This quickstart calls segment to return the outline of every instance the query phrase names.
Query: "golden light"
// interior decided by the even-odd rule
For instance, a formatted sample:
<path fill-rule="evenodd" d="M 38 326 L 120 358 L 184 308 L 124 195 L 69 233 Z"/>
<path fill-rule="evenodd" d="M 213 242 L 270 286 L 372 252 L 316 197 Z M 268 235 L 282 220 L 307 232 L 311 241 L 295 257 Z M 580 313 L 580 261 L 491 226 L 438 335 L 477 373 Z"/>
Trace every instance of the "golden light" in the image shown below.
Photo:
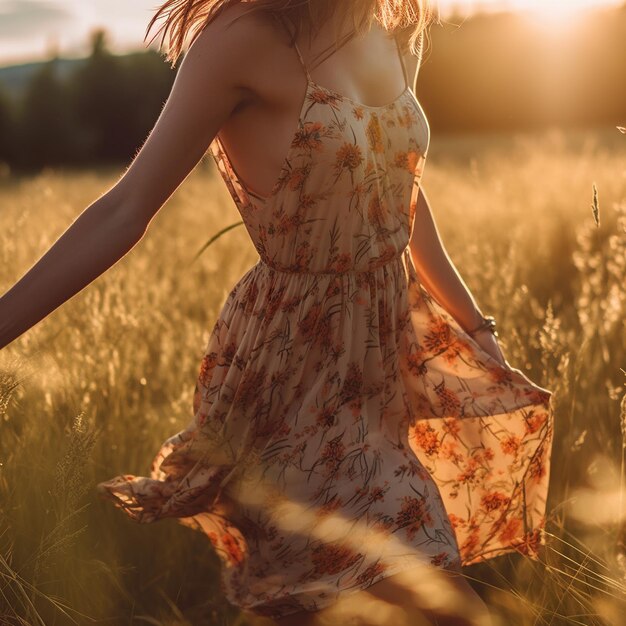
<path fill-rule="evenodd" d="M 544 24 L 551 29 L 558 28 L 567 28 L 577 23 L 584 18 L 588 11 L 594 9 L 607 5 L 607 2 L 595 0 L 511 0 L 510 4 L 512 9 L 517 10 L 521 13 L 527 15 L 535 21 Z"/>

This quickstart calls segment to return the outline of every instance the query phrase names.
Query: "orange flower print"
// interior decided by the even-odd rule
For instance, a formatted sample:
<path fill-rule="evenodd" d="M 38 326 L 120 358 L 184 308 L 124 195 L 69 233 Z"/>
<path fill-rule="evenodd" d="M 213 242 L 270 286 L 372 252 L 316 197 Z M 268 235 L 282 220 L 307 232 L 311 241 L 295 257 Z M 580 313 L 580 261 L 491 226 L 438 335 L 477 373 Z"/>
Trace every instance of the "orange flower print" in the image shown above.
<path fill-rule="evenodd" d="M 414 109 L 406 105 L 402 106 L 402 112 L 399 116 L 399 125 L 402 127 L 409 128 L 413 126 L 417 121 L 416 115 Z"/>
<path fill-rule="evenodd" d="M 259 370 L 249 369 L 245 371 L 234 399 L 235 406 L 243 409 L 247 409 L 253 405 L 258 399 L 258 395 L 265 383 L 267 375 L 264 367 Z"/>
<path fill-rule="evenodd" d="M 298 328 L 305 342 L 309 342 L 314 340 L 315 338 L 316 327 L 318 323 L 322 309 L 321 304 L 319 303 L 314 303 L 304 316 L 298 323 Z"/>
<path fill-rule="evenodd" d="M 441 409 L 447 416 L 460 416 L 461 412 L 460 413 L 461 404 L 458 395 L 453 391 L 445 386 L 445 382 L 442 383 L 435 386 L 435 391 L 438 397 Z"/>
<path fill-rule="evenodd" d="M 530 476 L 535 483 L 540 483 L 543 478 L 546 474 L 546 470 L 544 462 L 541 454 L 536 454 L 531 461 L 529 471 Z M 541 451 L 543 452 L 543 448 Z"/>
<path fill-rule="evenodd" d="M 292 147 L 294 147 L 306 150 L 310 152 L 314 151 L 318 151 L 322 149 L 323 145 L 322 139 L 326 131 L 326 127 L 319 122 L 307 122 L 297 131 L 292 143 Z"/>
<path fill-rule="evenodd" d="M 377 193 L 372 199 L 369 204 L 368 211 L 368 218 L 372 224 L 379 228 L 383 226 L 385 217 L 385 208 L 384 204 L 381 200 L 380 196 Z"/>
<path fill-rule="evenodd" d="M 526 434 L 532 434 L 537 432 L 546 421 L 548 416 L 545 412 L 541 411 L 531 411 L 526 419 Z"/>
<path fill-rule="evenodd" d="M 428 457 L 438 453 L 441 444 L 436 431 L 429 424 L 424 421 L 420 421 L 412 430 L 412 438 L 418 447 L 424 451 Z"/>
<path fill-rule="evenodd" d="M 498 536 L 499 540 L 504 543 L 509 542 L 513 539 L 516 538 L 522 526 L 522 520 L 516 517 L 509 518 L 504 527 L 500 532 Z"/>
<path fill-rule="evenodd" d="M 328 350 L 332 343 L 332 339 L 333 329 L 331 323 L 331 314 L 326 310 L 320 319 L 320 320 L 315 339 L 315 343 L 321 346 L 324 351 Z"/>
<path fill-rule="evenodd" d="M 409 371 L 413 373 L 416 376 L 423 376 L 428 372 L 428 368 L 425 360 L 424 359 L 424 352 L 421 350 L 419 350 L 407 355 L 407 363 Z"/>
<path fill-rule="evenodd" d="M 353 409 L 357 410 L 361 407 L 360 398 L 363 387 L 363 373 L 360 367 L 355 362 L 351 362 L 348 366 L 348 370 L 344 379 L 340 394 L 340 404 L 347 404 Z"/>
<path fill-rule="evenodd" d="M 408 156 L 406 150 L 401 152 L 397 152 L 395 156 L 394 163 L 395 167 L 404 169 L 408 169 Z"/>
<path fill-rule="evenodd" d="M 470 458 L 467 463 L 465 468 L 457 477 L 457 481 L 462 484 L 471 484 L 477 482 L 477 471 L 479 470 L 479 466 L 475 458 Z"/>
<path fill-rule="evenodd" d="M 354 551 L 347 546 L 328 544 L 322 544 L 312 549 L 312 560 L 315 567 L 314 575 L 318 576 L 322 574 L 337 574 L 349 568 L 362 558 L 362 554 Z"/>
<path fill-rule="evenodd" d="M 359 106 L 355 106 L 352 111 L 353 111 L 353 115 L 355 119 L 360 120 L 362 120 L 364 116 L 364 111 L 363 107 Z"/>
<path fill-rule="evenodd" d="M 230 560 L 233 565 L 243 562 L 244 555 L 236 539 L 229 533 L 224 533 L 221 538 L 221 543 L 224 549 L 227 553 Z"/>
<path fill-rule="evenodd" d="M 453 513 L 449 513 L 448 516 L 452 527 L 455 531 L 457 528 L 461 528 L 467 525 L 467 522 Z"/>
<path fill-rule="evenodd" d="M 458 465 L 463 462 L 464 457 L 462 453 L 460 452 L 458 444 L 448 441 L 442 444 L 441 451 L 441 458 L 449 460 Z"/>
<path fill-rule="evenodd" d="M 374 502 L 379 501 L 384 499 L 384 494 L 385 492 L 383 488 L 379 486 L 374 486 L 371 491 L 370 496 L 370 502 Z"/>
<path fill-rule="evenodd" d="M 346 169 L 352 172 L 363 162 L 363 158 L 361 150 L 359 146 L 351 143 L 345 142 L 339 149 L 336 154 L 335 170 L 339 176 L 343 170 Z"/>
<path fill-rule="evenodd" d="M 458 419 L 450 418 L 442 418 L 442 428 L 443 432 L 448 434 L 454 438 L 460 433 L 461 427 Z"/>
<path fill-rule="evenodd" d="M 412 150 L 408 151 L 396 152 L 394 163 L 395 167 L 405 170 L 412 174 L 416 174 L 417 165 L 420 162 L 421 156 L 418 152 Z"/>
<path fill-rule="evenodd" d="M 274 230 L 271 234 L 275 233 L 283 236 L 287 235 L 295 229 L 297 225 L 297 221 L 295 217 L 291 215 L 284 215 L 279 218 L 277 222 Z"/>
<path fill-rule="evenodd" d="M 214 369 L 217 364 L 217 352 L 211 352 L 205 354 L 201 361 L 199 376 L 199 382 L 206 387 L 209 386 L 212 375 Z"/>
<path fill-rule="evenodd" d="M 334 425 L 336 419 L 336 415 L 337 411 L 331 407 L 322 407 L 317 414 L 316 420 L 317 424 L 324 428 L 328 428 Z"/>
<path fill-rule="evenodd" d="M 506 383 L 511 381 L 512 379 L 511 373 L 504 367 L 498 364 L 488 366 L 488 372 L 492 381 L 498 384 Z"/>
<path fill-rule="evenodd" d="M 397 254 L 396 248 L 392 245 L 387 245 L 382 249 L 378 255 L 371 257 L 370 262 L 370 267 L 373 268 L 379 266 L 384 263 L 394 258 Z"/>
<path fill-rule="evenodd" d="M 342 437 L 339 436 L 327 442 L 320 456 L 320 460 L 323 461 L 327 471 L 327 475 L 331 475 L 335 473 L 339 467 L 343 459 L 343 456 L 345 452 L 345 447 L 342 441 Z"/>
<path fill-rule="evenodd" d="M 540 526 L 525 534 L 522 541 L 516 547 L 519 553 L 524 555 L 538 557 L 540 548 L 544 541 L 543 538 L 543 529 Z"/>
<path fill-rule="evenodd" d="M 424 339 L 425 346 L 430 350 L 436 353 L 439 353 L 448 347 L 451 341 L 451 329 L 448 323 L 442 318 L 439 317 L 430 319 L 428 327 L 429 331 L 426 335 Z"/>
<path fill-rule="evenodd" d="M 366 128 L 366 135 L 370 149 L 375 153 L 384 153 L 385 149 L 382 131 L 378 117 L 376 114 L 372 114 L 369 122 Z"/>
<path fill-rule="evenodd" d="M 336 495 L 334 495 L 330 500 L 322 505 L 315 513 L 317 517 L 322 518 L 331 515 L 335 511 L 340 508 L 343 503 L 341 498 Z"/>
<path fill-rule="evenodd" d="M 480 537 L 478 528 L 472 528 L 472 529 L 464 542 L 460 547 L 460 551 L 463 559 L 467 559 L 469 555 L 473 554 L 474 550 L 478 547 L 480 541 Z"/>
<path fill-rule="evenodd" d="M 405 496 L 400 511 L 396 517 L 396 525 L 398 529 L 406 529 L 407 537 L 409 541 L 413 539 L 416 533 L 424 526 L 432 526 L 433 522 L 426 505 L 426 501 L 424 497 L 415 497 Z"/>
<path fill-rule="evenodd" d="M 237 351 L 237 344 L 231 341 L 222 348 L 221 354 L 218 354 L 218 365 L 222 367 L 228 366 L 232 363 Z"/>
<path fill-rule="evenodd" d="M 266 296 L 266 305 L 259 313 L 262 318 L 268 322 L 271 321 L 283 303 L 283 298 L 286 287 L 284 284 L 275 288 L 272 288 Z"/>
<path fill-rule="evenodd" d="M 294 191 L 300 189 L 304 184 L 309 173 L 309 168 L 305 166 L 306 167 L 295 168 L 292 170 L 288 178 L 288 186 L 290 190 Z"/>
<path fill-rule="evenodd" d="M 492 511 L 497 510 L 504 507 L 509 504 L 510 498 L 503 493 L 496 491 L 494 491 L 484 494 L 481 499 L 481 506 L 487 511 Z"/>
<path fill-rule="evenodd" d="M 384 563 L 378 562 L 367 567 L 356 579 L 358 585 L 359 584 L 371 585 L 376 577 L 383 573 L 387 568 Z"/>
<path fill-rule="evenodd" d="M 340 96 L 320 87 L 317 87 L 309 94 L 308 99 L 311 103 L 329 105 L 334 108 L 337 108 L 339 103 L 343 100 Z"/>
<path fill-rule="evenodd" d="M 314 252 L 311 248 L 310 243 L 306 240 L 302 240 L 298 245 L 296 249 L 296 253 L 295 262 L 291 266 L 291 271 L 301 271 L 308 266 L 312 257 Z"/>
<path fill-rule="evenodd" d="M 327 271 L 336 272 L 340 273 L 346 271 L 351 267 L 352 263 L 352 255 L 347 253 L 342 253 L 335 256 L 327 267 Z"/>
<path fill-rule="evenodd" d="M 504 453 L 510 455 L 516 455 L 520 446 L 521 442 L 520 438 L 517 436 L 512 434 L 505 437 L 500 443 L 501 448 Z"/>

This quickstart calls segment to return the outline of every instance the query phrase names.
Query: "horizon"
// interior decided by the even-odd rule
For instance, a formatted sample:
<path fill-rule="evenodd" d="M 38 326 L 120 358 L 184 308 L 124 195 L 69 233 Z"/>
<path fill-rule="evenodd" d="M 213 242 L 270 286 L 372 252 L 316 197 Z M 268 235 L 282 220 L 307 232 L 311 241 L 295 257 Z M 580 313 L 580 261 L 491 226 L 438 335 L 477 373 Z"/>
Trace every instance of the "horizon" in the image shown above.
<path fill-rule="evenodd" d="M 124 0 L 91 0 L 88 4 L 77 0 L 56 0 L 49 2 L 38 0 L 0 0 L 0 67 L 4 67 L 42 61 L 57 55 L 64 58 L 80 58 L 89 54 L 89 33 L 98 28 L 107 30 L 110 50 L 116 55 L 156 48 L 160 39 L 158 36 L 149 46 L 146 41 L 154 37 L 160 25 L 160 20 L 151 30 L 147 40 L 143 41 L 149 21 L 162 3 L 151 0 L 136 0 L 131 5 Z M 466 17 L 483 12 L 509 12 L 532 15 L 539 23 L 543 21 L 552 28 L 560 28 L 563 23 L 589 10 L 617 7 L 624 4 L 623 0 L 573 0 L 548 2 L 539 0 L 438 0 L 437 4 L 441 18 L 445 20 L 453 15 Z"/>

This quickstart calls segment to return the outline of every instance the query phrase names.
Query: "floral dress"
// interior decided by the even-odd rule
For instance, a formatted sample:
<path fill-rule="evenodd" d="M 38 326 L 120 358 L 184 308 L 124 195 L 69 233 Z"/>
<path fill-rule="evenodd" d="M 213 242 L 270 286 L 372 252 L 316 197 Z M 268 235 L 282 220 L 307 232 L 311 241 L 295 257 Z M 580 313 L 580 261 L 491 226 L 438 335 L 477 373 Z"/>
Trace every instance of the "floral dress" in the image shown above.
<path fill-rule="evenodd" d="M 259 261 L 243 275 L 226 298 L 200 362 L 193 403 L 194 416 L 187 427 L 164 442 L 154 459 L 149 478 L 123 474 L 98 485 L 98 491 L 139 523 L 171 517 L 206 534 L 221 560 L 221 589 L 232 604 L 275 618 L 302 610 L 316 610 L 410 567 L 467 565 L 514 550 L 535 558 L 543 539 L 553 427 L 551 392 L 534 384 L 519 370 L 499 364 L 472 339 L 418 279 L 409 247 L 419 189 L 431 135 L 426 115 L 409 86 L 388 106 L 366 106 L 314 82 L 304 65 L 308 81 L 297 128 L 280 174 L 269 197 L 253 193 L 238 176 L 217 136 L 210 149 L 259 255 Z"/>

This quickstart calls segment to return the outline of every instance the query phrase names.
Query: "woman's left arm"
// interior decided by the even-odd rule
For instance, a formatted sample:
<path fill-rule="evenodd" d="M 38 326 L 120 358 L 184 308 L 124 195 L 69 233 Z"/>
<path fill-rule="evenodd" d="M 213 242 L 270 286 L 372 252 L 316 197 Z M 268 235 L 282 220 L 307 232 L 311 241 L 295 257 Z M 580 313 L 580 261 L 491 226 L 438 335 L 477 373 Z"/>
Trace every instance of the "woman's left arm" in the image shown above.
<path fill-rule="evenodd" d="M 483 315 L 473 296 L 446 251 L 435 223 L 428 200 L 423 188 L 419 188 L 414 225 L 409 245 L 414 266 L 421 281 L 427 289 L 444 308 L 451 314 L 464 330 L 473 330 L 481 323 Z M 494 335 L 488 329 L 475 333 L 474 339 L 486 352 L 504 365 L 505 360 Z"/>

